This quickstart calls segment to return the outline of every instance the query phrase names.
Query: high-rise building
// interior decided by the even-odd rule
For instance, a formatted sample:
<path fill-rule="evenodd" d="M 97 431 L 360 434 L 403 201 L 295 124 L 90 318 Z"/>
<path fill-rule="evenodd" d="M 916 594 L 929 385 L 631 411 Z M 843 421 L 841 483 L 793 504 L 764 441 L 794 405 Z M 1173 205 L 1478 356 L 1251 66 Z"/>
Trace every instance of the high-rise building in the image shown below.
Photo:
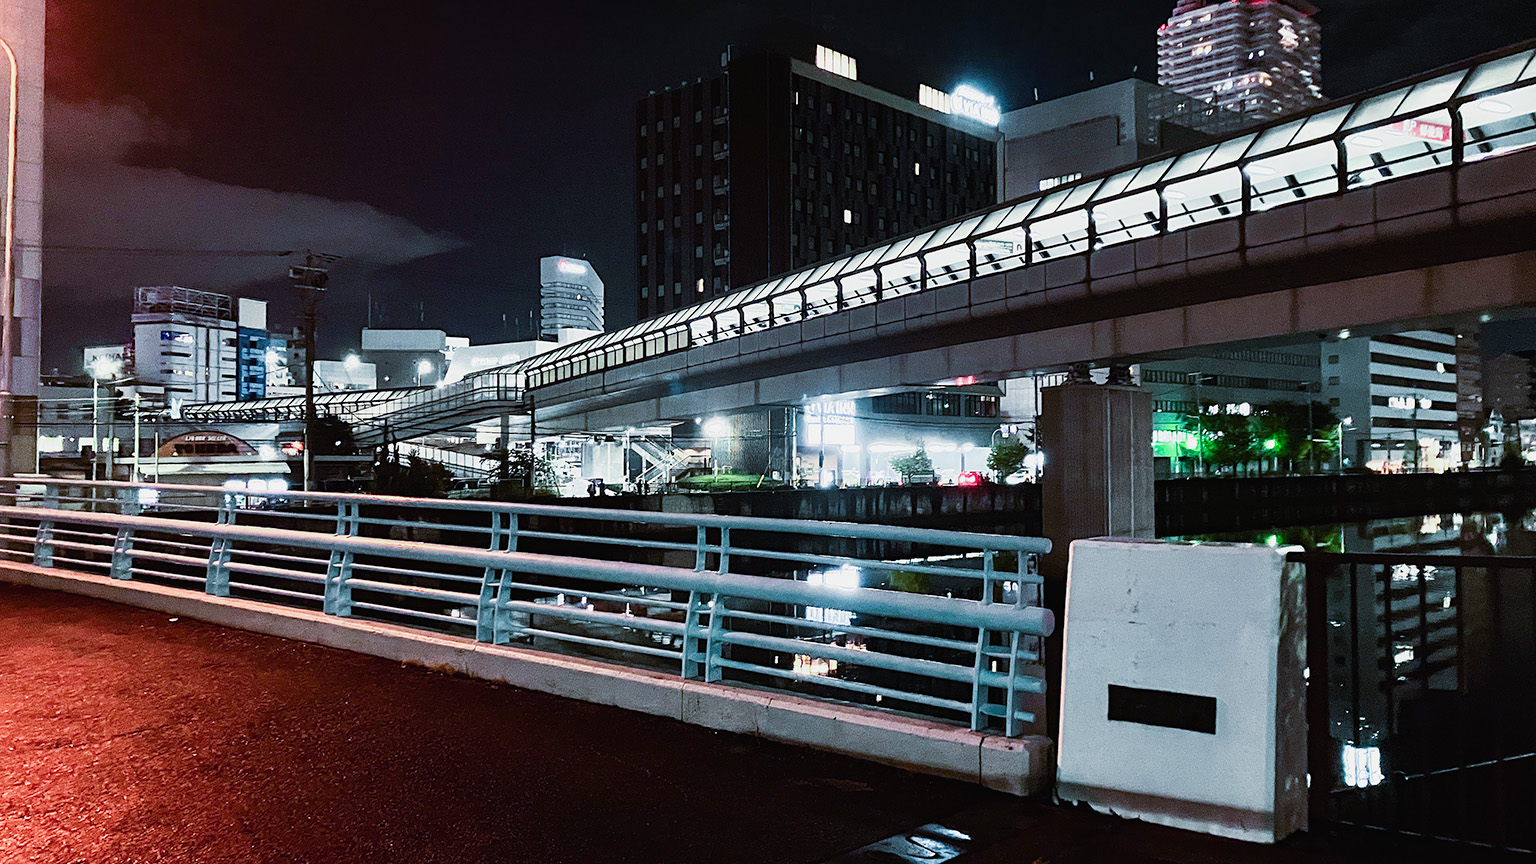
<path fill-rule="evenodd" d="M 718 74 L 651 93 L 638 103 L 636 135 L 637 317 L 642 320 L 797 268 L 990 205 L 996 201 L 1000 113 L 993 99 L 965 84 L 948 92 L 920 83 L 871 55 L 861 59 L 829 48 L 813 37 L 794 33 L 726 52 Z"/>
<path fill-rule="evenodd" d="M 267 335 L 266 302 L 180 287 L 140 287 L 136 292 L 132 319 L 134 331 L 134 372 L 140 382 L 164 385 L 167 402 L 192 404 L 258 398 L 265 396 Z"/>
<path fill-rule="evenodd" d="M 589 261 L 561 256 L 549 256 L 541 259 L 541 335 L 546 339 L 555 339 L 562 328 L 600 332 L 604 331 L 604 284 Z"/>
<path fill-rule="evenodd" d="M 1180 0 L 1168 21 L 1159 28 L 1159 83 L 1180 93 L 1216 104 L 1247 116 L 1278 117 L 1321 102 L 1321 30 L 1315 19 L 1318 9 L 1303 0 Z"/>

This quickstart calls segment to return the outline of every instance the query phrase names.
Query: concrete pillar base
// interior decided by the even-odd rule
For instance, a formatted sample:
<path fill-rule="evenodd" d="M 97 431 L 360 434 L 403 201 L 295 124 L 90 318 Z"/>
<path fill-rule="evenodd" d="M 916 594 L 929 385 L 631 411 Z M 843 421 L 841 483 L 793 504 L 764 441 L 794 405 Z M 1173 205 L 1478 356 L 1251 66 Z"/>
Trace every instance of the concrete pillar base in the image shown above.
<path fill-rule="evenodd" d="M 1046 458 L 1042 480 L 1043 529 L 1056 551 L 1042 560 L 1042 571 L 1047 580 L 1066 580 L 1069 547 L 1073 540 L 1098 537 L 1150 538 L 1155 537 L 1151 394 L 1138 387 L 1124 384 L 1097 385 L 1088 381 L 1073 381 L 1041 390 L 1041 412 L 1038 422 L 1040 447 Z"/>

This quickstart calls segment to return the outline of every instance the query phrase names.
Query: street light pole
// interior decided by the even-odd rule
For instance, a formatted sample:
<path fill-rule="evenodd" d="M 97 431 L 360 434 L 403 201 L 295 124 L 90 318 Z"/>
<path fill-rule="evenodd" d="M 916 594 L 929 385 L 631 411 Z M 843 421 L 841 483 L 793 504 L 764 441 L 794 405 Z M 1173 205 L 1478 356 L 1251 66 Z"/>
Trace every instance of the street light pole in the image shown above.
<path fill-rule="evenodd" d="M 99 425 L 99 379 L 92 371 L 92 428 L 91 447 L 92 451 L 91 474 L 92 481 L 98 480 L 98 460 L 100 444 Z"/>
<path fill-rule="evenodd" d="M 140 393 L 136 390 L 133 396 L 134 412 L 134 447 L 133 454 L 134 458 L 132 470 L 132 482 L 137 483 L 142 480 L 141 463 L 141 453 L 142 447 L 141 428 Z"/>
<path fill-rule="evenodd" d="M 303 484 L 304 491 L 311 491 L 313 472 L 312 432 L 317 420 L 314 398 L 314 369 L 316 346 L 317 305 L 328 281 L 328 269 L 320 265 L 332 256 L 317 256 L 306 250 L 304 265 L 291 267 L 288 274 L 300 296 L 305 353 L 305 418 L 303 440 L 304 477 Z"/>

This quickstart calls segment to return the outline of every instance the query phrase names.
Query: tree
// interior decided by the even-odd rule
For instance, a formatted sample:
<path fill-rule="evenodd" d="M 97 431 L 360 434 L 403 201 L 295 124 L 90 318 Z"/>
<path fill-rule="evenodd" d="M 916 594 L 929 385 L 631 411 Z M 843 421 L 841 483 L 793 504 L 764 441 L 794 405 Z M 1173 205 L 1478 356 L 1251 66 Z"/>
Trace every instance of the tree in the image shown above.
<path fill-rule="evenodd" d="M 1004 437 L 991 450 L 986 463 L 989 470 L 993 471 L 1000 482 L 1019 470 L 1030 452 L 1030 448 L 1022 439 L 1015 437 Z"/>
<path fill-rule="evenodd" d="M 933 471 L 932 461 L 923 448 L 919 447 L 916 451 L 907 456 L 891 459 L 891 467 L 909 481 L 913 476 L 932 475 Z"/>
<path fill-rule="evenodd" d="M 1236 414 L 1216 413 L 1202 413 L 1201 416 L 1185 418 L 1187 430 L 1197 434 L 1197 449 L 1206 465 L 1235 470 L 1238 465 L 1245 464 L 1254 457 L 1254 430 L 1249 417 Z"/>
<path fill-rule="evenodd" d="M 1310 469 L 1314 460 L 1317 466 L 1323 465 L 1334 453 L 1334 440 L 1337 436 L 1338 418 L 1329 406 L 1319 402 L 1308 404 L 1282 401 L 1266 406 L 1255 419 L 1256 455 L 1274 460 L 1277 469 L 1283 465 L 1293 472 L 1298 465 L 1307 465 Z"/>
<path fill-rule="evenodd" d="M 560 485 L 558 473 L 550 460 L 535 455 L 532 446 L 525 444 L 492 450 L 489 457 L 498 463 L 494 475 L 496 480 L 522 486 L 529 489 L 551 491 L 557 490 Z"/>
<path fill-rule="evenodd" d="M 401 459 L 395 449 L 386 447 L 383 451 L 374 468 L 373 489 L 374 493 L 414 497 L 443 497 L 452 481 L 452 474 L 442 465 L 412 456 Z"/>

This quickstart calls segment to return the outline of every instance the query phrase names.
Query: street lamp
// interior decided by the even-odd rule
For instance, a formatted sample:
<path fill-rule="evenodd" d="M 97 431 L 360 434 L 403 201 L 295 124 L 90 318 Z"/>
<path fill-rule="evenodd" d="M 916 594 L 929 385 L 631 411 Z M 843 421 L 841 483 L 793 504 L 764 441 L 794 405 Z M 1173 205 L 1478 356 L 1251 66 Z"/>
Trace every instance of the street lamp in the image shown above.
<path fill-rule="evenodd" d="M 703 424 L 702 430 L 705 436 L 711 440 L 711 459 L 715 474 L 719 474 L 719 462 L 717 454 L 718 440 L 727 436 L 729 432 L 729 422 L 723 417 L 712 417 Z"/>
<path fill-rule="evenodd" d="M 99 428 L 99 386 L 102 380 L 113 381 L 122 370 L 123 365 L 121 360 L 103 356 L 99 356 L 92 360 L 87 369 L 92 379 L 92 480 L 98 480 L 98 466 L 101 443 Z"/>

